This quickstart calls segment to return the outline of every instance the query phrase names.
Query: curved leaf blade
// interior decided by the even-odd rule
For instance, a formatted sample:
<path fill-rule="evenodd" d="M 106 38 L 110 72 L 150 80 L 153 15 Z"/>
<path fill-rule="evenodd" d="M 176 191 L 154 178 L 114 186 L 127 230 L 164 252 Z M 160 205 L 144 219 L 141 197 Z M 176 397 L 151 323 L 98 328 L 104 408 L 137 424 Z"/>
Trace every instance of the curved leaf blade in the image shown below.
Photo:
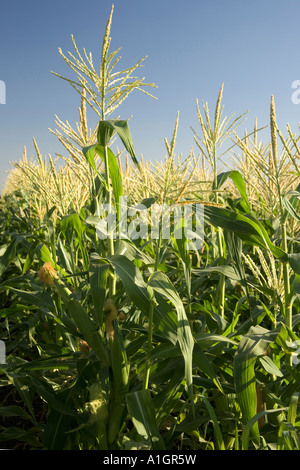
<path fill-rule="evenodd" d="M 191 400 L 193 400 L 192 381 L 192 368 L 194 340 L 189 322 L 181 299 L 168 277 L 163 272 L 155 272 L 149 279 L 148 285 L 152 287 L 154 291 L 159 293 L 172 303 L 176 310 L 178 319 L 177 332 L 178 342 L 185 361 L 185 372 L 188 391 Z"/>
<path fill-rule="evenodd" d="M 98 142 L 103 146 L 107 146 L 111 137 L 114 131 L 116 132 L 120 138 L 126 150 L 127 150 L 136 166 L 139 167 L 139 164 L 136 157 L 133 143 L 132 138 L 129 127 L 128 122 L 124 120 L 103 120 L 99 122 L 98 135 Z"/>
<path fill-rule="evenodd" d="M 156 422 L 154 406 L 152 400 L 150 390 L 142 390 L 140 391 L 128 393 L 126 397 L 127 407 L 133 423 L 139 435 L 148 441 L 149 441 L 153 450 L 165 450 L 165 445 L 159 433 Z"/>

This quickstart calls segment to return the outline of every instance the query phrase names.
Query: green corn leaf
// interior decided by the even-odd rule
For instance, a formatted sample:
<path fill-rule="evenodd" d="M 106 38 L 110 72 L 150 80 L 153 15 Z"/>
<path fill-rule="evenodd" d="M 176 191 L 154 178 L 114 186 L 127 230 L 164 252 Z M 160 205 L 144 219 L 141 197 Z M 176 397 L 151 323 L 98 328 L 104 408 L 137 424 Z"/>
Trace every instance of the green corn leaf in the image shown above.
<path fill-rule="evenodd" d="M 113 132 L 116 132 L 120 138 L 126 150 L 127 150 L 136 166 L 139 167 L 139 164 L 136 157 L 132 139 L 129 127 L 127 121 L 123 120 L 102 120 L 99 122 L 98 133 L 98 143 L 104 147 L 108 145 Z"/>
<path fill-rule="evenodd" d="M 300 393 L 299 392 L 295 392 L 291 397 L 288 411 L 288 415 L 287 420 L 294 426 L 296 422 L 297 416 L 297 411 L 299 400 Z"/>
<path fill-rule="evenodd" d="M 244 265 L 242 259 L 242 255 L 243 245 L 242 240 L 238 237 L 236 233 L 226 230 L 224 232 L 224 236 L 228 253 L 230 254 L 231 260 L 235 270 L 239 276 L 241 285 L 244 289 L 245 293 L 249 295 L 248 290 L 247 281 L 246 279 Z"/>
<path fill-rule="evenodd" d="M 110 264 L 123 284 L 127 294 L 135 306 L 139 308 L 143 313 L 147 315 L 149 311 L 149 307 L 150 303 L 147 289 L 147 285 L 143 278 L 142 273 L 134 263 L 134 261 L 129 259 L 123 255 L 114 255 L 107 258 L 101 258 L 97 253 L 93 253 L 91 257 L 92 263 L 101 263 L 105 262 Z M 155 326 L 163 331 L 163 335 L 175 345 L 177 341 L 177 336 L 176 332 L 177 322 L 173 316 L 169 306 L 161 295 L 156 296 L 156 298 L 158 305 L 154 307 L 155 322 Z"/>
<path fill-rule="evenodd" d="M 269 344 L 275 341 L 279 331 L 275 330 L 270 331 L 260 326 L 254 326 L 256 327 L 251 327 L 246 335 L 242 337 L 234 358 L 234 378 L 238 400 L 239 402 L 242 414 L 242 419 L 245 425 L 256 415 L 257 409 L 256 382 L 255 375 L 255 364 L 258 356 L 262 356 L 268 348 Z M 259 439 L 259 430 L 257 420 L 251 426 L 251 434 L 254 440 L 258 443 Z"/>
<path fill-rule="evenodd" d="M 246 425 L 242 433 L 242 450 L 248 450 L 250 437 L 251 435 L 252 428 L 257 425 L 258 420 L 263 417 L 271 414 L 282 413 L 280 412 L 286 411 L 287 408 L 276 408 L 278 409 L 266 410 L 262 411 L 254 415 L 249 421 Z"/>
<path fill-rule="evenodd" d="M 133 261 L 129 260 L 126 256 L 122 255 L 114 255 L 107 258 L 102 258 L 94 252 L 91 257 L 92 263 L 101 263 L 105 262 L 111 265 L 118 275 L 122 281 L 127 293 L 131 299 L 142 311 L 147 312 L 149 307 L 149 301 L 146 287 L 147 287 L 140 270 L 136 267 Z"/>
<path fill-rule="evenodd" d="M 225 446 L 220 426 L 216 415 L 212 406 L 207 398 L 203 396 L 201 396 L 202 399 L 207 409 L 214 426 L 214 431 L 216 447 L 217 450 L 225 450 Z"/>
<path fill-rule="evenodd" d="M 55 393 L 51 388 L 46 382 L 39 380 L 41 379 L 32 373 L 28 376 L 31 383 L 31 387 L 33 387 L 36 391 L 49 405 L 52 408 L 59 412 L 59 413 L 67 415 L 71 417 L 76 417 L 77 413 L 69 406 L 64 402 L 59 399 Z"/>
<path fill-rule="evenodd" d="M 23 266 L 22 273 L 24 274 L 28 271 L 34 260 L 35 248 L 36 248 L 38 244 L 38 240 L 34 241 L 36 242 L 33 242 L 26 257 L 26 258 L 25 262 Z"/>
<path fill-rule="evenodd" d="M 62 450 L 65 444 L 67 435 L 66 432 L 70 429 L 72 417 L 66 414 L 61 413 L 55 409 L 50 409 L 47 417 L 47 421 L 44 429 L 43 438 L 43 443 L 48 450 Z"/>
<path fill-rule="evenodd" d="M 213 382 L 220 391 L 222 393 L 224 393 L 222 386 L 219 380 L 215 371 L 207 357 L 203 351 L 199 346 L 197 343 L 195 343 L 193 352 L 193 356 L 194 362 L 200 370 L 206 374 Z"/>
<path fill-rule="evenodd" d="M 110 121 L 100 120 L 98 127 L 97 136 L 97 140 L 99 144 L 103 147 L 107 147 L 108 146 L 113 135 L 115 131 L 114 127 L 111 123 L 114 121 Z"/>
<path fill-rule="evenodd" d="M 295 294 L 299 296 L 300 294 L 300 276 L 299 274 L 295 274 L 294 279 L 292 283 L 293 290 Z"/>
<path fill-rule="evenodd" d="M 283 375 L 282 373 L 275 364 L 269 356 L 261 356 L 263 357 L 259 357 L 259 361 L 265 370 L 270 374 L 275 375 L 273 376 L 283 377 Z"/>
<path fill-rule="evenodd" d="M 277 450 L 299 450 L 299 439 L 297 435 L 297 432 L 293 426 L 288 422 L 282 422 L 279 427 L 278 435 L 277 440 Z"/>
<path fill-rule="evenodd" d="M 72 356 L 68 354 L 69 355 L 55 357 L 51 357 L 43 359 L 39 359 L 24 363 L 20 365 L 18 370 L 21 372 L 25 372 L 41 370 L 51 370 L 55 369 L 62 370 L 67 370 L 71 368 L 75 369 L 76 365 L 76 355 Z"/>
<path fill-rule="evenodd" d="M 298 275 L 300 275 L 300 253 L 292 253 L 288 254 L 288 260 L 290 265 L 294 272 Z"/>
<path fill-rule="evenodd" d="M 234 345 L 238 345 L 238 343 L 230 338 L 222 335 L 205 333 L 199 333 L 195 335 L 195 338 L 199 347 L 203 350 L 215 344 L 220 342 L 229 343 Z"/>
<path fill-rule="evenodd" d="M 8 308 L 4 308 L 0 310 L 0 316 L 1 318 L 5 318 L 19 314 L 24 314 L 24 311 L 29 310 L 31 311 L 38 310 L 40 307 L 34 305 L 28 306 L 30 305 L 21 304 L 17 303 L 17 304 L 12 305 Z"/>
<path fill-rule="evenodd" d="M 102 365 L 107 365 L 109 362 L 108 354 L 101 336 L 96 323 L 94 323 L 86 311 L 78 301 L 71 296 L 71 292 L 66 288 L 61 280 L 54 280 L 55 284 L 68 311 L 72 319 L 75 323 L 77 327 L 83 338 L 95 352 L 99 358 L 102 362 Z"/>
<path fill-rule="evenodd" d="M 187 246 L 187 242 L 184 232 L 183 235 L 181 239 L 178 239 L 172 238 L 173 243 L 178 252 L 179 258 L 182 265 L 184 274 L 187 294 L 188 301 L 190 304 L 191 296 L 191 263 L 190 252 Z"/>
<path fill-rule="evenodd" d="M 286 211 L 285 220 L 288 214 L 289 214 L 298 222 L 300 221 L 300 217 L 299 214 L 296 209 L 297 205 L 299 201 L 298 201 L 300 197 L 300 193 L 299 188 L 300 190 L 300 186 L 299 184 L 296 190 L 293 190 L 289 191 L 282 197 L 282 201 Z"/>
<path fill-rule="evenodd" d="M 106 187 L 106 183 L 105 179 L 98 170 L 96 165 L 95 158 L 95 154 L 98 144 L 93 144 L 83 148 L 82 151 L 88 162 L 90 166 L 96 173 L 100 179 L 101 183 Z"/>
<path fill-rule="evenodd" d="M 225 183 L 228 178 L 232 178 L 231 179 L 240 193 L 247 206 L 246 206 L 249 212 L 250 212 L 250 205 L 248 200 L 248 196 L 247 196 L 245 183 L 242 175 L 239 171 L 235 170 L 225 172 L 218 174 L 217 179 L 217 184 L 213 183 L 213 189 L 220 189 L 223 184 Z"/>
<path fill-rule="evenodd" d="M 153 399 L 154 404 L 157 411 L 156 416 L 159 427 L 163 422 L 170 414 L 178 403 L 183 392 L 185 383 L 184 376 L 184 361 L 180 357 L 180 362 L 176 361 L 176 367 L 172 368 L 172 373 L 170 379 L 170 364 L 167 360 L 168 368 L 168 376 L 166 381 L 167 385 L 163 393 L 157 394 Z"/>
<path fill-rule="evenodd" d="M 164 450 L 165 446 L 163 440 L 160 435 L 157 426 L 155 415 L 155 411 L 150 392 L 149 390 L 140 390 L 142 391 L 132 392 L 127 394 L 126 399 L 128 411 L 137 432 L 144 440 L 149 441 L 153 450 Z"/>
<path fill-rule="evenodd" d="M 7 244 L 4 254 L 0 257 L 0 278 L 6 270 L 9 265 L 16 254 L 17 240 L 18 239 L 14 239 L 10 244 Z"/>
<path fill-rule="evenodd" d="M 287 254 L 281 249 L 272 243 L 265 228 L 264 228 L 260 222 L 250 215 L 242 215 L 228 209 L 215 206 L 205 206 L 204 213 L 204 218 L 205 222 L 224 229 L 235 232 L 242 240 L 252 245 L 258 246 L 264 249 L 266 248 L 270 250 L 274 256 L 283 262 L 287 262 Z"/>
<path fill-rule="evenodd" d="M 173 285 L 165 274 L 161 272 L 155 272 L 150 278 L 148 285 L 152 287 L 154 291 L 159 293 L 172 303 L 176 310 L 178 319 L 177 332 L 178 342 L 185 361 L 185 371 L 187 386 L 190 398 L 193 404 L 192 379 L 192 362 L 193 356 L 194 340 L 189 322 L 181 299 L 178 294 Z"/>
<path fill-rule="evenodd" d="M 24 403 L 35 422 L 36 421 L 34 408 L 31 397 L 30 389 L 27 378 L 24 375 L 9 369 L 11 368 L 13 369 L 18 367 L 18 366 L 27 362 L 22 360 L 21 359 L 9 356 L 7 359 L 7 369 L 3 369 L 5 374 L 16 389 L 20 397 Z"/>
<path fill-rule="evenodd" d="M 63 266 L 65 270 L 65 271 L 72 272 L 71 259 L 70 253 L 67 251 L 60 237 L 61 236 L 58 236 L 57 241 L 57 255 L 59 260 L 59 264 Z"/>
<path fill-rule="evenodd" d="M 37 449 L 41 447 L 38 437 L 38 433 L 40 432 L 39 427 L 36 425 L 25 430 L 22 428 L 15 426 L 10 426 L 6 429 L 4 426 L 0 426 L 0 441 L 4 442 L 11 441 L 26 443 L 30 448 Z"/>
<path fill-rule="evenodd" d="M 44 244 L 39 244 L 34 251 L 39 260 L 40 260 L 44 263 L 49 262 L 53 265 L 54 265 L 54 262 L 50 251 L 48 247 Z"/>
<path fill-rule="evenodd" d="M 76 213 L 65 216 L 63 216 L 60 221 L 60 228 L 61 232 L 69 243 L 70 243 L 72 238 L 75 233 L 79 240 L 82 240 L 82 224 L 79 215 Z"/>
<path fill-rule="evenodd" d="M 255 380 L 255 373 L 254 369 L 256 360 L 255 356 L 250 358 L 242 360 L 241 358 L 236 358 L 234 364 L 234 373 L 238 400 L 241 409 L 243 422 L 246 424 L 256 415 L 257 407 L 257 400 Z M 257 422 L 255 422 L 251 430 L 253 437 L 257 443 L 259 439 L 259 431 Z"/>
<path fill-rule="evenodd" d="M 78 243 L 80 248 L 82 257 L 84 270 L 88 270 L 88 257 L 84 241 L 83 233 L 84 229 L 83 224 L 80 217 L 78 213 L 73 213 L 68 215 L 61 218 L 60 223 L 60 227 L 61 233 L 67 241 L 70 246 L 75 238 Z"/>
<path fill-rule="evenodd" d="M 109 174 L 111 181 L 113 192 L 117 206 L 117 212 L 119 215 L 119 198 L 123 196 L 123 190 L 122 179 L 119 166 L 117 159 L 112 151 L 109 147 L 106 147 L 108 159 Z M 105 153 L 104 146 L 99 144 L 93 144 L 93 145 L 83 148 L 83 152 L 91 166 L 97 173 L 99 177 L 101 182 L 107 190 L 107 185 L 103 177 L 98 171 L 96 167 L 95 162 L 94 154 L 96 153 L 99 155 L 103 162 L 105 162 Z"/>
<path fill-rule="evenodd" d="M 123 195 L 122 179 L 118 162 L 116 157 L 112 151 L 109 147 L 106 148 L 108 157 L 109 175 L 110 177 L 116 204 L 117 204 L 117 211 L 119 214 L 119 200 Z M 105 152 L 104 147 L 100 145 L 96 145 L 95 148 L 96 152 L 101 158 L 105 163 Z"/>
<path fill-rule="evenodd" d="M 101 326 L 103 323 L 103 309 L 105 301 L 106 295 L 107 271 L 110 265 L 97 263 L 98 264 L 90 263 L 89 270 L 89 277 L 92 296 L 96 322 Z"/>
<path fill-rule="evenodd" d="M 33 423 L 35 422 L 31 416 L 21 407 L 16 405 L 10 405 L 6 406 L 1 406 L 0 409 L 0 416 L 3 417 L 13 417 L 17 416 L 25 420 L 29 421 Z"/>
<path fill-rule="evenodd" d="M 235 281 L 239 281 L 241 280 L 240 276 L 235 270 L 232 266 L 226 265 L 222 265 L 218 266 L 210 266 L 206 268 L 192 269 L 192 275 L 201 277 L 205 274 L 211 274 L 215 273 L 222 274 L 230 279 L 234 280 Z"/>
<path fill-rule="evenodd" d="M 128 238 L 123 238 L 121 239 L 116 240 L 115 247 L 115 254 L 121 255 L 125 255 L 128 259 L 133 260 L 141 260 L 144 264 L 150 266 L 148 265 L 154 264 L 154 259 L 145 253 L 135 245 L 133 241 Z"/>
<path fill-rule="evenodd" d="M 33 306 L 38 306 L 53 309 L 54 305 L 53 300 L 49 292 L 45 291 L 46 290 L 34 291 L 28 291 L 15 288 L 12 287 L 8 285 L 3 285 L 3 289 L 8 289 L 17 294 L 19 298 L 21 298 L 26 304 L 27 302 L 29 306 L 35 305 Z M 1 287 L 0 291 L 1 290 L 2 290 L 2 285 Z"/>
<path fill-rule="evenodd" d="M 71 299 L 67 302 L 66 306 L 83 337 L 89 345 L 95 352 L 104 365 L 108 363 L 108 359 L 107 352 L 105 348 L 104 344 L 99 332 L 94 324 L 83 308 L 78 302 L 73 299 Z"/>

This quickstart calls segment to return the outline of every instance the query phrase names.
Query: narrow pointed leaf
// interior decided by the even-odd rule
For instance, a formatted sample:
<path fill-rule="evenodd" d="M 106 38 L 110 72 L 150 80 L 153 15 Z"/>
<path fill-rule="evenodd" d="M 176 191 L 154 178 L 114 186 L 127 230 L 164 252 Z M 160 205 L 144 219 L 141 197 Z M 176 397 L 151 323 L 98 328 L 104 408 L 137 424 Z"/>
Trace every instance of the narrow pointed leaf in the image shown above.
<path fill-rule="evenodd" d="M 211 274 L 215 273 L 222 274 L 230 279 L 237 281 L 240 281 L 240 277 L 232 266 L 224 265 L 220 265 L 222 266 L 210 266 L 206 268 L 194 269 L 192 270 L 192 274 L 195 276 L 200 276 L 207 274 Z"/>
<path fill-rule="evenodd" d="M 127 121 L 123 120 L 104 120 L 99 122 L 98 135 L 98 142 L 103 146 L 107 146 L 112 135 L 114 131 L 118 134 L 126 150 L 127 150 L 136 166 L 139 167 L 139 164 L 136 157 L 132 139 L 129 127 Z"/>
<path fill-rule="evenodd" d="M 95 150 L 97 146 L 97 144 L 94 144 L 83 148 L 83 153 L 85 156 L 89 164 L 93 169 L 94 171 L 98 173 L 98 171 L 96 167 L 95 158 Z"/>
<path fill-rule="evenodd" d="M 216 447 L 217 450 L 225 450 L 225 446 L 220 426 L 217 417 L 213 408 L 209 401 L 206 397 L 203 396 L 201 397 L 207 409 L 214 426 L 214 431 Z"/>
<path fill-rule="evenodd" d="M 196 342 L 194 346 L 193 357 L 194 361 L 198 368 L 208 376 L 214 383 L 221 393 L 224 393 L 220 382 L 215 371 L 204 352 L 202 350 Z"/>
<path fill-rule="evenodd" d="M 155 411 L 150 392 L 149 390 L 140 390 L 142 391 L 132 392 L 127 394 L 126 399 L 128 411 L 134 425 L 139 435 L 151 443 L 152 450 L 164 450 L 165 446 L 157 427 L 155 416 Z"/>
<path fill-rule="evenodd" d="M 103 186 L 106 188 L 106 183 L 105 179 L 98 170 L 95 161 L 95 151 L 97 154 L 96 149 L 98 148 L 99 144 L 94 144 L 83 148 L 82 151 L 86 158 L 88 162 L 91 167 L 97 174 Z"/>
<path fill-rule="evenodd" d="M 0 258 L 0 278 L 6 270 L 16 253 L 17 240 L 15 238 L 7 247 L 4 253 Z"/>
<path fill-rule="evenodd" d="M 113 192 L 117 206 L 117 211 L 119 208 L 118 203 L 120 198 L 123 194 L 122 179 L 118 162 L 116 157 L 112 151 L 109 147 L 107 147 L 108 163 L 109 169 L 109 173 L 113 190 Z M 105 161 L 105 155 L 104 148 L 100 145 L 96 145 L 95 149 L 96 153 L 100 156 L 104 163 Z"/>
<path fill-rule="evenodd" d="M 107 271 L 109 266 L 106 264 L 96 264 L 90 263 L 89 274 L 90 283 L 93 302 L 94 306 L 95 316 L 96 320 L 100 326 L 103 324 L 103 309 L 105 301 L 106 293 Z"/>
<path fill-rule="evenodd" d="M 70 428 L 71 421 L 71 417 L 58 411 L 55 409 L 51 409 L 48 415 L 47 422 L 45 426 L 43 437 L 43 442 L 47 450 L 62 450 L 64 447 L 67 435 L 66 433 Z"/>
<path fill-rule="evenodd" d="M 231 179 L 240 193 L 243 199 L 246 203 L 247 207 L 250 211 L 250 205 L 248 200 L 248 196 L 247 196 L 245 183 L 242 175 L 239 171 L 235 170 L 230 171 L 221 173 L 217 176 L 217 185 L 213 184 L 213 189 L 220 189 L 223 184 L 225 183 L 228 178 L 232 178 Z"/>
<path fill-rule="evenodd" d="M 272 243 L 265 228 L 264 228 L 260 222 L 249 215 L 245 216 L 228 209 L 214 206 L 205 206 L 204 215 L 204 221 L 212 225 L 223 228 L 234 232 L 244 241 L 252 245 L 258 246 L 262 248 L 268 248 L 274 256 L 284 262 L 287 262 L 287 254 L 283 250 Z"/>
<path fill-rule="evenodd" d="M 241 340 L 238 348 L 234 357 L 234 377 L 238 399 L 242 414 L 242 418 L 245 425 L 250 422 L 257 412 L 256 380 L 255 375 L 255 364 L 258 356 L 262 356 L 267 349 L 270 343 L 274 342 L 278 334 L 277 330 L 270 331 L 258 326 L 250 328 L 247 334 Z M 255 421 L 251 427 L 251 434 L 255 441 L 259 442 L 259 434 L 258 423 Z"/>
<path fill-rule="evenodd" d="M 283 196 L 282 200 L 283 204 L 284 205 L 286 210 L 296 221 L 300 222 L 300 216 L 296 209 L 296 207 L 299 201 L 300 196 L 299 185 L 296 190 L 292 190 L 287 193 L 287 194 Z"/>
<path fill-rule="evenodd" d="M 105 147 L 109 145 L 112 136 L 115 130 L 113 125 L 111 123 L 114 121 L 110 121 L 100 120 L 98 128 L 97 137 L 98 142 L 101 146 Z"/>
<path fill-rule="evenodd" d="M 144 280 L 141 272 L 134 263 L 134 261 L 129 259 L 123 255 L 114 255 L 107 258 L 102 258 L 94 252 L 92 256 L 93 263 L 101 263 L 105 262 L 110 264 L 115 271 L 117 275 L 121 280 L 127 294 L 135 306 L 139 308 L 143 313 L 147 315 L 149 311 L 150 302 L 146 283 Z M 164 336 L 169 340 L 175 344 L 177 340 L 176 329 L 176 323 L 173 318 L 166 302 L 162 296 L 159 295 L 155 298 L 158 304 L 154 309 L 155 323 L 156 327 L 162 330 Z"/>
<path fill-rule="evenodd" d="M 177 332 L 178 342 L 185 361 L 185 371 L 187 386 L 191 401 L 193 399 L 192 384 L 192 365 L 194 343 L 194 339 L 192 335 L 191 329 L 183 304 L 181 299 L 168 277 L 163 272 L 155 272 L 151 277 L 148 284 L 150 286 L 157 292 L 168 299 L 172 303 L 176 310 L 178 319 Z"/>

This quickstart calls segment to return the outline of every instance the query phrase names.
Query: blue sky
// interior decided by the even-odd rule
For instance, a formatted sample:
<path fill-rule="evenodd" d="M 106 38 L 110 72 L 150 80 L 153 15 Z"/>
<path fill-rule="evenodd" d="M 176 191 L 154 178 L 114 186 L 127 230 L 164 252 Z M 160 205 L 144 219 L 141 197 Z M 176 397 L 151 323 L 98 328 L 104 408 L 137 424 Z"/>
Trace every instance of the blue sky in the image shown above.
<path fill-rule="evenodd" d="M 221 84 L 224 83 L 224 113 L 229 116 L 233 112 L 238 115 L 248 110 L 247 120 L 239 130 L 242 135 L 245 129 L 252 130 L 254 121 L 257 116 L 259 126 L 268 125 L 270 98 L 274 94 L 278 121 L 284 133 L 287 121 L 297 134 L 300 118 L 300 104 L 292 104 L 292 81 L 300 80 L 299 41 L 300 2 L 296 0 L 253 0 L 249 2 L 238 0 L 155 0 L 148 1 L 139 0 L 58 0 L 45 1 L 37 0 L 0 0 L 0 79 L 6 84 L 6 104 L 0 104 L 0 191 L 5 179 L 5 173 L 11 166 L 9 162 L 20 159 L 25 144 L 29 157 L 35 154 L 31 138 L 35 138 L 43 155 L 64 152 L 58 141 L 47 129 L 55 127 L 55 114 L 74 125 L 78 118 L 79 95 L 65 82 L 51 74 L 51 70 L 69 77 L 75 78 L 58 53 L 58 46 L 65 52 L 72 51 L 71 34 L 73 34 L 80 50 L 84 47 L 93 54 L 95 64 L 99 63 L 103 33 L 112 3 L 115 5 L 111 34 L 112 38 L 111 51 L 122 46 L 120 67 L 124 68 L 147 55 L 144 68 L 137 72 L 149 82 L 154 82 L 158 87 L 155 93 L 158 99 L 154 100 L 138 92 L 133 93 L 118 110 L 122 118 L 132 117 L 130 125 L 137 156 L 143 155 L 146 160 L 160 160 L 165 154 L 164 137 L 171 139 L 177 111 L 180 116 L 176 151 L 186 156 L 194 145 L 191 127 L 199 128 L 196 116 L 196 98 L 207 102 L 213 110 Z M 90 128 L 96 124 L 96 118 L 91 115 Z"/>

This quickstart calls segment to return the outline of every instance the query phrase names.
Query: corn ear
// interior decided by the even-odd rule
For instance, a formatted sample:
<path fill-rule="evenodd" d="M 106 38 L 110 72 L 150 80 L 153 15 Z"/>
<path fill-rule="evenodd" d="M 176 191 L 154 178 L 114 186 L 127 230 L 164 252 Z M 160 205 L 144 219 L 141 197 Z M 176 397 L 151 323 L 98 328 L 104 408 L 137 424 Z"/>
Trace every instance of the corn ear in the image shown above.
<path fill-rule="evenodd" d="M 107 431 L 108 409 L 108 402 L 106 394 L 103 390 L 100 383 L 93 383 L 89 388 L 90 400 L 88 404 L 88 409 L 90 414 L 89 421 L 89 425 L 94 426 L 97 442 L 100 450 L 108 450 L 107 437 Z"/>

